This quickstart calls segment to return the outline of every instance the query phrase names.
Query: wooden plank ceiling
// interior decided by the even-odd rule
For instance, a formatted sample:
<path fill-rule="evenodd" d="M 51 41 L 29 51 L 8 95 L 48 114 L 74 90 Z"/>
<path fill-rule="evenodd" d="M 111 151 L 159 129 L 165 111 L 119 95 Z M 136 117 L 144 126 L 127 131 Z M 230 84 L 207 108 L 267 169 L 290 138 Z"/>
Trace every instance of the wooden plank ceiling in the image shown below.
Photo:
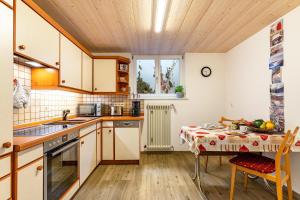
<path fill-rule="evenodd" d="M 33 0 L 92 52 L 131 52 L 134 54 L 182 54 L 186 52 L 226 52 L 241 42 L 299 5 L 300 5 L 300 0 L 168 0 L 167 9 L 163 31 L 160 33 L 155 33 L 154 28 L 155 20 L 156 0 L 43 0 Z"/>

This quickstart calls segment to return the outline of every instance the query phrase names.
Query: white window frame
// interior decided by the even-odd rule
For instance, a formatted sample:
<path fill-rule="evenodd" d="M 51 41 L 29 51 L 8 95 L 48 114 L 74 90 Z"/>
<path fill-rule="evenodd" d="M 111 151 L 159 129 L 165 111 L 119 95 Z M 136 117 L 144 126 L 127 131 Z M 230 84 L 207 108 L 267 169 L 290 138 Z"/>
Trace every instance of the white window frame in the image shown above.
<path fill-rule="evenodd" d="M 180 66 L 179 73 L 179 84 L 184 86 L 184 67 L 183 56 L 181 55 L 134 55 L 133 58 L 133 67 L 132 80 L 133 80 L 132 84 L 133 93 L 137 95 L 137 76 L 136 78 L 137 70 L 136 61 L 139 60 L 145 60 L 154 59 L 155 61 L 155 71 L 156 75 L 155 88 L 155 94 L 139 94 L 139 98 L 144 99 L 174 99 L 176 98 L 176 94 L 166 94 L 160 93 L 160 75 L 159 77 L 160 71 L 160 60 L 167 59 L 178 59 L 179 61 L 179 68 Z"/>

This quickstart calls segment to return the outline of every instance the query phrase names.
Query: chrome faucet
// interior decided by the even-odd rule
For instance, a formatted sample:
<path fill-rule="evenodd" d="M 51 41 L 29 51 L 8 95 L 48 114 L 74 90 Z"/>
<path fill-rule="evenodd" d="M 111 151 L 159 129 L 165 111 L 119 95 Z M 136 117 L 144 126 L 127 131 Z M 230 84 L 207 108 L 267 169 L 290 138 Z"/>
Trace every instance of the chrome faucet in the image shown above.
<path fill-rule="evenodd" d="M 63 121 L 66 121 L 67 119 L 68 114 L 70 114 L 70 110 L 68 108 L 67 110 L 63 110 Z"/>

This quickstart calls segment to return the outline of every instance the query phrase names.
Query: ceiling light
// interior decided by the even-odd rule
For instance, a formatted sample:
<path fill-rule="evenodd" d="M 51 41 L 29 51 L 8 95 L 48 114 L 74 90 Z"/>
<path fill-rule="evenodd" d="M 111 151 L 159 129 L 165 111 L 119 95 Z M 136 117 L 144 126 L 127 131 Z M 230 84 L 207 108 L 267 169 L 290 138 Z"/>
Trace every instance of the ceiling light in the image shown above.
<path fill-rule="evenodd" d="M 164 21 L 165 14 L 167 2 L 169 0 L 157 0 L 156 11 L 155 28 L 155 32 L 158 33 L 162 31 L 162 29 Z"/>
<path fill-rule="evenodd" d="M 41 67 L 44 66 L 39 63 L 31 61 L 26 61 L 25 63 L 30 65 L 34 67 Z"/>

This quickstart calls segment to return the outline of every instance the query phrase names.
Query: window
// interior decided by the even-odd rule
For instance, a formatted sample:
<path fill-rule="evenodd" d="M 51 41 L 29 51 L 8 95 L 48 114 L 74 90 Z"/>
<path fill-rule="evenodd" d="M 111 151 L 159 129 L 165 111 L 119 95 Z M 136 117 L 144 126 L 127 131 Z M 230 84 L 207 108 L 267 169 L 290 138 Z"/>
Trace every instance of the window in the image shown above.
<path fill-rule="evenodd" d="M 156 96 L 161 97 L 165 96 L 166 97 L 170 97 L 175 96 L 175 89 L 177 85 L 182 85 L 182 60 L 181 56 L 134 56 L 135 72 L 136 77 L 135 78 L 134 87 L 135 93 L 139 94 L 142 98 L 145 97 L 152 97 Z"/>

